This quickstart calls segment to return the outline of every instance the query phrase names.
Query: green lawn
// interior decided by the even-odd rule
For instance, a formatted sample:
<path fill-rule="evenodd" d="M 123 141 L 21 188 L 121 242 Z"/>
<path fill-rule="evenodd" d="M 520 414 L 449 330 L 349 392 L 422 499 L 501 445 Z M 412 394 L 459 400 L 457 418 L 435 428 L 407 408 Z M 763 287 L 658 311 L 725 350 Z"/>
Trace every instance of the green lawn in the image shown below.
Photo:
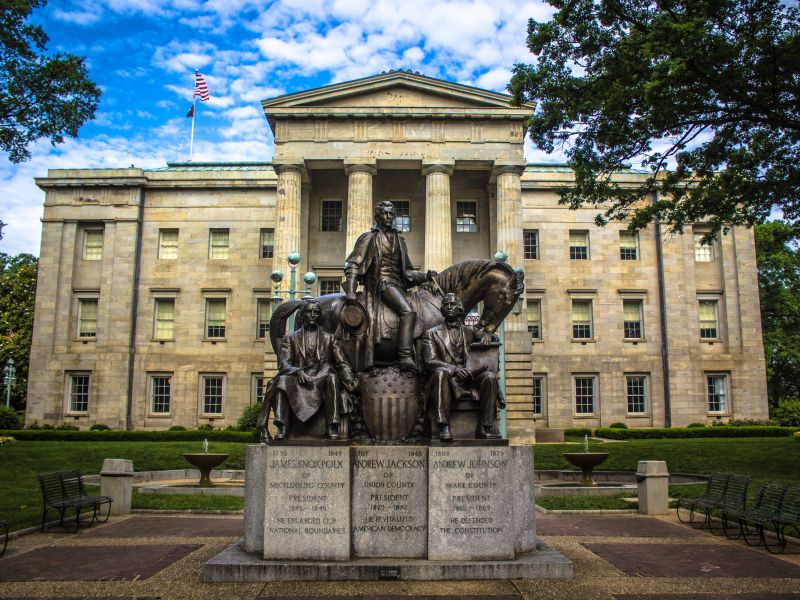
<path fill-rule="evenodd" d="M 104 458 L 124 458 L 133 460 L 135 470 L 140 471 L 185 468 L 187 464 L 181 454 L 200 451 L 200 442 L 20 442 L 0 448 L 0 518 L 9 519 L 12 530 L 39 523 L 41 516 L 41 501 L 36 473 L 75 468 L 86 474 L 99 474 Z M 639 460 L 666 460 L 670 472 L 708 473 L 720 471 L 747 474 L 754 476 L 753 490 L 764 480 L 800 484 L 800 444 L 790 438 L 747 438 L 743 439 L 671 440 L 634 440 L 616 443 L 591 442 L 591 449 L 610 452 L 609 459 L 602 465 L 603 469 L 635 471 Z M 148 497 L 137 494 L 134 499 L 134 508 L 183 508 L 236 509 L 241 506 L 241 499 L 221 500 L 212 496 Z M 560 457 L 562 452 L 581 450 L 582 442 L 535 446 L 535 464 L 537 469 L 574 469 Z M 210 452 L 227 452 L 232 456 L 224 466 L 228 468 L 243 468 L 246 444 L 231 442 L 211 442 Z"/>

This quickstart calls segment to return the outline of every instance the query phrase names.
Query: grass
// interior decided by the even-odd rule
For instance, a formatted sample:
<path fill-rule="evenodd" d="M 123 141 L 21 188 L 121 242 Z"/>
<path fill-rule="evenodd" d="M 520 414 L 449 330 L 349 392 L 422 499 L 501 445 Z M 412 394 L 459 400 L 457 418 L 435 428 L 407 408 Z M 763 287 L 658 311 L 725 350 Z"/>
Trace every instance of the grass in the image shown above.
<path fill-rule="evenodd" d="M 628 502 L 622 499 L 630 496 L 635 495 L 630 492 L 606 496 L 552 496 L 540 497 L 536 499 L 536 504 L 548 510 L 611 510 L 634 509 L 639 505 L 635 502 Z"/>
<path fill-rule="evenodd" d="M 12 445 L 0 447 L 0 518 L 8 520 L 12 531 L 40 523 L 42 506 L 41 495 L 36 474 L 41 473 L 76 468 L 83 474 L 99 474 L 104 458 L 120 458 L 132 460 L 135 471 L 161 470 L 190 467 L 181 454 L 201 451 L 199 442 L 88 442 L 18 441 Z M 243 469 L 246 444 L 230 442 L 211 442 L 209 451 L 231 454 L 224 468 Z M 206 508 L 206 499 L 213 496 L 195 496 L 193 508 Z M 51 511 L 47 518 L 51 518 L 56 514 Z"/>
<path fill-rule="evenodd" d="M 9 520 L 12 530 L 38 524 L 41 517 L 41 500 L 36 473 L 76 468 L 86 475 L 100 473 L 104 458 L 123 458 L 132 460 L 136 471 L 159 470 L 188 467 L 181 454 L 200 451 L 199 442 L 89 442 L 19 441 L 14 444 L 0 447 L 0 518 Z M 633 440 L 613 443 L 591 441 L 590 450 L 609 452 L 609 458 L 600 469 L 635 471 L 639 460 L 666 460 L 670 471 L 706 474 L 713 472 L 734 472 L 753 476 L 752 494 L 764 480 L 800 485 L 800 444 L 790 438 Z M 228 509 L 213 503 L 220 502 L 240 503 L 242 499 L 220 500 L 214 496 L 159 496 L 135 495 L 134 508 L 163 508 Z M 573 443 L 535 446 L 535 465 L 537 469 L 575 469 L 560 456 L 564 451 L 581 451 L 582 440 Z M 226 468 L 243 469 L 246 444 L 231 442 L 211 442 L 210 452 L 230 453 Z M 675 493 L 698 495 L 700 491 L 674 487 Z"/>
<path fill-rule="evenodd" d="M 162 510 L 196 510 L 200 508 L 204 510 L 222 510 L 231 511 L 242 510 L 244 505 L 244 498 L 239 496 L 231 496 L 176 494 L 141 494 L 134 490 L 132 501 L 132 509 Z"/>

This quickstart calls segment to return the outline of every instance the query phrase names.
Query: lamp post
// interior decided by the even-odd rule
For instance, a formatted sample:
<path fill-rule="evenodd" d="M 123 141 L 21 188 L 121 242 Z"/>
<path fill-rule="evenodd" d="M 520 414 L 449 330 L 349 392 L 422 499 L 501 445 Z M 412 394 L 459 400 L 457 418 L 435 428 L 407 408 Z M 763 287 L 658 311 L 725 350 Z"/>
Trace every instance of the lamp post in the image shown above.
<path fill-rule="evenodd" d="M 11 407 L 11 389 L 15 382 L 16 378 L 16 370 L 14 366 L 14 362 L 12 358 L 9 357 L 4 368 L 4 382 L 6 389 L 6 406 Z"/>
<path fill-rule="evenodd" d="M 273 283 L 273 295 L 271 298 L 271 307 L 273 312 L 280 305 L 283 300 L 282 295 L 286 295 L 290 301 L 295 300 L 298 292 L 296 288 L 296 270 L 301 258 L 300 254 L 296 251 L 292 251 L 286 258 L 290 268 L 289 287 L 285 290 L 280 287 L 284 277 L 283 271 L 277 270 L 272 272 L 270 277 Z M 306 285 L 306 290 L 303 299 L 312 298 L 311 290 L 311 286 L 315 283 L 317 278 L 315 273 L 309 271 L 303 275 L 303 280 Z M 289 326 L 290 331 L 294 329 L 294 315 L 291 316 Z"/>
<path fill-rule="evenodd" d="M 499 383 L 500 389 L 504 397 L 506 396 L 505 373 L 505 341 L 504 322 L 501 322 L 498 329 L 498 335 L 501 345 L 499 355 Z M 500 410 L 501 431 L 501 435 L 505 440 L 507 437 L 507 416 L 506 409 Z M 511 312 L 516 316 L 521 315 L 523 308 L 523 298 L 521 294 L 515 304 Z M 499 249 L 494 256 L 494 261 L 502 263 L 506 263 L 508 259 L 507 253 Z M 515 271 L 521 271 L 518 267 Z"/>

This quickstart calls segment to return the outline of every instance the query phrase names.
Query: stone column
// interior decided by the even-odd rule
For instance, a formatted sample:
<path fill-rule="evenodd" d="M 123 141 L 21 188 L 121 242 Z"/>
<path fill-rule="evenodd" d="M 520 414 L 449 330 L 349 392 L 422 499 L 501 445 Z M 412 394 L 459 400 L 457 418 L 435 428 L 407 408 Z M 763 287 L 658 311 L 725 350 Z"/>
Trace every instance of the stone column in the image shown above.
<path fill-rule="evenodd" d="M 523 267 L 523 238 L 521 177 L 524 167 L 517 165 L 495 167 L 497 194 L 497 250 L 502 250 L 508 254 L 508 262 L 513 268 Z M 506 319 L 506 331 L 526 331 L 527 327 L 525 314 L 518 317 L 511 315 Z"/>
<path fill-rule="evenodd" d="M 295 164 L 275 164 L 274 168 L 278 175 L 273 268 L 281 271 L 288 276 L 286 257 L 293 251 L 300 251 L 301 237 L 301 202 L 302 166 Z"/>
<path fill-rule="evenodd" d="M 348 189 L 346 235 L 346 241 L 345 250 L 347 254 L 351 252 L 358 237 L 363 233 L 369 230 L 373 223 L 373 177 L 377 174 L 376 166 L 362 163 L 345 163 L 345 170 L 348 176 Z"/>
<path fill-rule="evenodd" d="M 453 227 L 451 214 L 450 177 L 454 171 L 452 166 L 441 164 L 433 164 L 423 168 L 422 174 L 426 177 L 425 247 L 424 269 L 432 269 L 440 271 L 452 264 L 452 231 Z"/>

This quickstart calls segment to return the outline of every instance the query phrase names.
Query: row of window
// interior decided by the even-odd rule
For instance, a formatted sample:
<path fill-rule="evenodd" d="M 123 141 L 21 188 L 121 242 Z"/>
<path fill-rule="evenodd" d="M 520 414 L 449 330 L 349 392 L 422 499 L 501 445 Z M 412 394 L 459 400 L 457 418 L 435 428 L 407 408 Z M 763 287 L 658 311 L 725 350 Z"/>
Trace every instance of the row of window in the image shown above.
<path fill-rule="evenodd" d="M 158 298 L 154 300 L 153 338 L 160 341 L 173 340 L 175 332 L 175 298 Z M 227 300 L 223 298 L 206 298 L 205 309 L 204 337 L 210 339 L 224 339 L 226 335 L 226 322 Z M 79 338 L 96 338 L 97 332 L 98 298 L 79 298 L 78 303 L 78 325 L 77 330 Z M 257 338 L 265 338 L 269 329 L 269 322 L 271 315 L 271 306 L 269 298 L 257 299 L 255 325 L 255 334 Z"/>
<path fill-rule="evenodd" d="M 576 416 L 597 416 L 599 412 L 598 407 L 598 375 L 572 375 L 573 411 Z M 624 376 L 627 414 L 633 416 L 647 416 L 651 410 L 649 396 L 649 374 L 631 374 Z M 708 414 L 726 414 L 728 410 L 728 375 L 723 373 L 714 373 L 705 375 L 706 383 L 705 394 Z M 543 416 L 546 403 L 546 375 L 536 375 L 533 380 L 533 410 L 535 415 Z"/>
<path fill-rule="evenodd" d="M 569 259 L 574 260 L 589 260 L 591 256 L 590 247 L 590 232 L 586 230 L 569 230 Z M 639 260 L 639 238 L 638 233 L 620 229 L 620 243 L 619 248 L 620 260 Z M 703 241 L 706 233 L 694 233 L 693 237 L 694 243 L 694 254 L 696 262 L 714 262 L 714 244 Z M 527 260 L 535 260 L 540 258 L 539 234 L 538 230 L 523 230 L 523 258 Z"/>
<path fill-rule="evenodd" d="M 594 338 L 593 306 L 593 300 L 581 300 L 573 299 L 571 309 L 572 331 L 572 340 L 590 340 Z M 622 314 L 623 340 L 643 340 L 645 336 L 643 309 L 643 300 L 622 300 Z M 698 301 L 699 325 L 699 337 L 703 340 L 720 340 L 719 317 L 719 300 L 702 299 Z M 541 301 L 537 299 L 527 299 L 527 315 L 528 329 L 533 340 L 543 340 L 543 333 L 541 307 Z"/>
<path fill-rule="evenodd" d="M 200 395 L 200 413 L 205 416 L 222 416 L 225 404 L 226 374 L 201 374 L 199 383 Z M 173 400 L 172 387 L 173 373 L 152 373 L 147 375 L 149 414 L 155 416 L 165 416 L 171 413 Z M 573 375 L 573 387 L 574 415 L 579 416 L 596 416 L 598 412 L 598 375 Z M 627 415 L 644 416 L 650 413 L 649 384 L 649 374 L 628 374 L 624 376 Z M 90 372 L 78 373 L 69 373 L 68 412 L 75 414 L 89 413 L 90 399 Z M 728 412 L 728 375 L 721 373 L 706 374 L 706 390 L 707 412 L 713 414 L 724 414 Z M 543 415 L 546 402 L 546 375 L 536 375 L 533 380 L 533 410 L 536 415 Z M 251 374 L 251 403 L 261 403 L 263 396 L 263 375 Z"/>

